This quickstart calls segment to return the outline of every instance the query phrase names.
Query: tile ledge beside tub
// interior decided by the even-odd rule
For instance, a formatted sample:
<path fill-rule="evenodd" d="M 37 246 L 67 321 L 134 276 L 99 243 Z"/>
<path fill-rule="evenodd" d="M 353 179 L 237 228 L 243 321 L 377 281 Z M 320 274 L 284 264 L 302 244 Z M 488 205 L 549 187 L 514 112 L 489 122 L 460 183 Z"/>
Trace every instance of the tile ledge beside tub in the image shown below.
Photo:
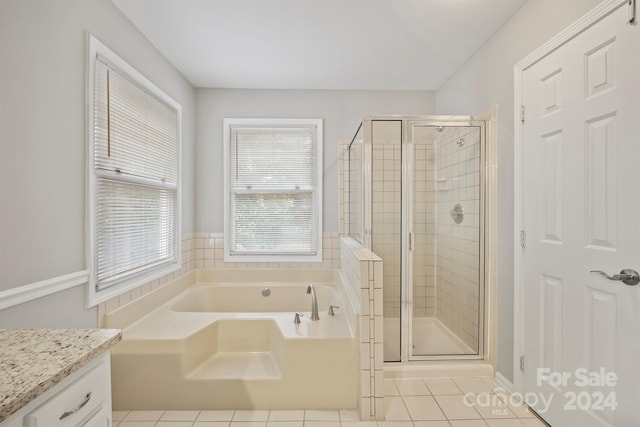
<path fill-rule="evenodd" d="M 121 331 L 113 329 L 0 329 L 0 391 L 0 423 L 55 386 L 70 375 L 98 357 L 121 340 Z"/>

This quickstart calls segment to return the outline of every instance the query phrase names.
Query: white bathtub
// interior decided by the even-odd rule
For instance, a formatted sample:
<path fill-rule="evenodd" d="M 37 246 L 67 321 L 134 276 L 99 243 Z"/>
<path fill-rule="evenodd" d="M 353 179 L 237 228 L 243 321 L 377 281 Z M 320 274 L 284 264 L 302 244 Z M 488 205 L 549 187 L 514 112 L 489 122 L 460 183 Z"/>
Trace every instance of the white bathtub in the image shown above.
<path fill-rule="evenodd" d="M 251 409 L 331 409 L 356 407 L 358 392 L 358 361 L 357 342 L 345 297 L 334 273 L 320 270 L 307 272 L 307 277 L 294 277 L 283 271 L 244 272 L 240 270 L 234 272 L 206 271 L 195 272 L 158 290 L 165 295 L 149 295 L 107 316 L 105 327 L 123 327 L 123 339 L 112 351 L 112 371 L 113 405 L 115 410 L 170 409 L 180 410 Z M 306 292 L 309 282 L 316 287 L 320 321 L 310 321 L 311 297 Z M 341 306 L 333 317 L 327 314 L 329 304 Z M 301 324 L 293 323 L 295 311 L 304 313 Z M 270 289 L 268 297 L 261 295 L 264 288 Z M 256 277 L 265 277 L 264 283 L 256 281 Z"/>
<path fill-rule="evenodd" d="M 187 291 L 171 305 L 170 309 L 179 312 L 202 312 L 235 313 L 300 312 L 309 311 L 311 306 L 311 298 L 307 291 L 309 283 L 305 282 L 284 283 L 280 282 L 247 282 L 243 283 L 223 282 L 212 284 L 202 284 Z M 327 311 L 330 304 L 339 306 L 339 297 L 333 284 L 319 284 L 314 284 L 319 311 Z M 262 295 L 264 290 L 268 290 L 267 296 Z"/>

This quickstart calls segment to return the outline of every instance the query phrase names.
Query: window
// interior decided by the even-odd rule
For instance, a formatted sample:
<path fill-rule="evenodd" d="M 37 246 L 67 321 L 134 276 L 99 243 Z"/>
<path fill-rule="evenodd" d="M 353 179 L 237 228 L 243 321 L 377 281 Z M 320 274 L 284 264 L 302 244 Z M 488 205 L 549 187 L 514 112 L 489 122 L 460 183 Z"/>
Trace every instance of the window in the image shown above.
<path fill-rule="evenodd" d="M 89 240 L 91 273 L 90 290 L 90 306 L 180 268 L 180 136 L 181 106 L 175 102 L 93 37 L 89 36 L 89 68 L 88 79 L 89 115 Z"/>
<path fill-rule="evenodd" d="M 235 262 L 321 262 L 322 186 L 322 119 L 224 119 L 225 156 L 225 260 Z"/>

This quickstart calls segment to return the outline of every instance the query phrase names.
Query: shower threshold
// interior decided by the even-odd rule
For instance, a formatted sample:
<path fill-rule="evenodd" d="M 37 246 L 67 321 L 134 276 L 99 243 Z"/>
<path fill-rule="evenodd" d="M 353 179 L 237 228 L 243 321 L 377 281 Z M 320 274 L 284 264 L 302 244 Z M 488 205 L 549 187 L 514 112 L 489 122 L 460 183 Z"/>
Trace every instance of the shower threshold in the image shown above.
<path fill-rule="evenodd" d="M 412 356 L 439 356 L 445 359 L 450 356 L 474 355 L 478 353 L 469 346 L 438 319 L 434 317 L 417 317 L 413 319 L 413 347 Z M 385 360 L 400 360 L 400 318 L 384 318 Z"/>

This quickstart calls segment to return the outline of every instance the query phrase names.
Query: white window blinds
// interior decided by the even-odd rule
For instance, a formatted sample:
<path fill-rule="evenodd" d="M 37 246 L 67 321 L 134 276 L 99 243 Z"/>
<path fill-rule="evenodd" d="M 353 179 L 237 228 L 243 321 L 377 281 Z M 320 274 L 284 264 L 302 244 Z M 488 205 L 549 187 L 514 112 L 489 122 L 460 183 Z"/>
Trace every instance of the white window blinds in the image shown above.
<path fill-rule="evenodd" d="M 318 234 L 317 217 L 318 213 L 317 126 L 264 126 L 230 125 L 230 195 L 232 218 L 231 225 L 231 254 L 316 255 L 318 250 Z"/>
<path fill-rule="evenodd" d="M 176 260 L 178 235 L 177 231 L 178 145 L 178 115 L 176 110 L 146 90 L 113 65 L 99 57 L 95 60 L 94 101 L 94 135 L 93 152 L 95 217 L 94 222 L 94 264 L 96 289 L 104 289 L 157 267 Z"/>

